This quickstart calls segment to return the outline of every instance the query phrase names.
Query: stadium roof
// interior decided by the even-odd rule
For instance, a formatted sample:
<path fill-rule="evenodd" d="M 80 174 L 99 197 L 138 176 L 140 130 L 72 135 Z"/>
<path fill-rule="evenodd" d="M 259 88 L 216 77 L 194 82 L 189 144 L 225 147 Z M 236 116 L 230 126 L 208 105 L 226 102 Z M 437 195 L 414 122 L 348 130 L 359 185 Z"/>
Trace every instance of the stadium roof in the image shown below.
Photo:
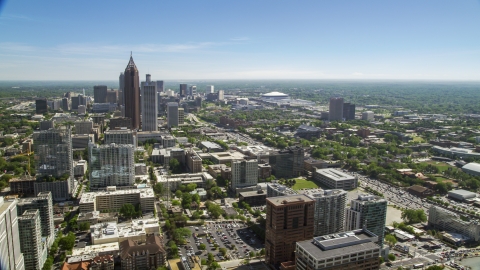
<path fill-rule="evenodd" d="M 262 97 L 288 97 L 288 95 L 280 92 L 269 92 L 271 93 L 262 94 Z"/>

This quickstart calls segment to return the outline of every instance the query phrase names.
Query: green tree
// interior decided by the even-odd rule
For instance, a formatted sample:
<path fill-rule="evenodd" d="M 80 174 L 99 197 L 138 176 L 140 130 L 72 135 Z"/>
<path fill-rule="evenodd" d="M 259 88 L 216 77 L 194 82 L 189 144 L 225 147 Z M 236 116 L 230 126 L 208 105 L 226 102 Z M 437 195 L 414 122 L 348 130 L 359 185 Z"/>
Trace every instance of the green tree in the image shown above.
<path fill-rule="evenodd" d="M 82 222 L 81 224 L 80 222 L 79 229 L 79 230 L 84 231 L 86 231 L 90 229 L 90 223 L 88 222 Z"/>
<path fill-rule="evenodd" d="M 173 234 L 173 239 L 178 242 L 181 243 L 185 242 L 185 239 L 191 236 L 191 234 L 192 234 L 190 230 L 186 228 L 176 228 Z"/>
<path fill-rule="evenodd" d="M 165 190 L 164 191 L 164 187 L 163 184 L 159 183 L 155 184 L 153 188 L 155 193 L 155 194 L 159 195 L 163 194 Z"/>
<path fill-rule="evenodd" d="M 226 256 L 227 252 L 227 249 L 225 248 L 220 248 L 219 250 L 222 255 L 222 256 Z"/>
<path fill-rule="evenodd" d="M 429 266 L 429 267 L 425 269 L 427 270 L 443 270 L 444 268 L 443 266 L 435 265 L 431 266 Z"/>
<path fill-rule="evenodd" d="M 195 190 L 197 186 L 197 184 L 193 183 L 191 183 L 187 185 L 186 190 L 187 192 L 191 192 Z"/>
<path fill-rule="evenodd" d="M 404 223 L 410 224 L 422 222 L 426 222 L 427 218 L 427 217 L 423 209 L 406 209 L 402 211 L 401 218 L 406 222 Z"/>
<path fill-rule="evenodd" d="M 59 240 L 59 247 L 64 251 L 71 251 L 75 244 L 75 234 L 72 232 L 69 233 L 69 234 L 63 237 Z"/>
<path fill-rule="evenodd" d="M 200 204 L 201 198 L 200 200 L 200 195 L 196 194 L 192 195 L 192 201 L 194 201 L 198 204 Z"/>
<path fill-rule="evenodd" d="M 389 253 L 388 256 L 389 261 L 394 261 L 396 258 L 394 254 L 393 253 Z"/>
<path fill-rule="evenodd" d="M 218 262 L 214 261 L 213 261 L 209 267 L 208 269 L 219 269 L 221 268 Z"/>
<path fill-rule="evenodd" d="M 127 203 L 123 205 L 122 206 L 119 211 L 120 215 L 126 218 L 131 218 L 137 216 L 137 213 L 134 206 L 132 204 L 128 203 Z"/>
<path fill-rule="evenodd" d="M 178 160 L 174 158 L 172 158 L 169 163 L 170 170 L 175 174 L 180 173 L 181 173 L 181 169 L 180 164 Z"/>
<path fill-rule="evenodd" d="M 192 195 L 190 193 L 186 192 L 184 194 L 183 192 L 182 199 L 182 207 L 185 209 L 190 209 L 190 206 L 192 202 Z"/>
<path fill-rule="evenodd" d="M 206 245 L 203 243 L 199 245 L 199 249 L 202 250 L 206 250 Z"/>
<path fill-rule="evenodd" d="M 385 242 L 388 243 L 389 246 L 392 247 L 397 243 L 397 240 L 395 236 L 390 234 L 387 234 L 384 239 Z"/>

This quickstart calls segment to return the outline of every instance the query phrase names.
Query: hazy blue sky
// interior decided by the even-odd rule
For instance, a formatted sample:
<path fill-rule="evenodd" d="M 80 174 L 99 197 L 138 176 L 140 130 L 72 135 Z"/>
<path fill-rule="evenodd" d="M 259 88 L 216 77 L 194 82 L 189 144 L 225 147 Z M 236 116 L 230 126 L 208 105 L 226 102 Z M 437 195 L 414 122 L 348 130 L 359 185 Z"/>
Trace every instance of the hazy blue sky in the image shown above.
<path fill-rule="evenodd" d="M 126 67 L 131 50 L 143 81 L 144 73 L 152 73 L 152 79 L 395 79 L 459 80 L 480 80 L 480 1 L 433 1 L 380 1 L 357 0 L 313 1 L 219 0 L 163 1 L 63 0 L 55 1 L 9 0 L 4 2 L 0 12 L 0 80 L 39 80 L 115 80 Z"/>

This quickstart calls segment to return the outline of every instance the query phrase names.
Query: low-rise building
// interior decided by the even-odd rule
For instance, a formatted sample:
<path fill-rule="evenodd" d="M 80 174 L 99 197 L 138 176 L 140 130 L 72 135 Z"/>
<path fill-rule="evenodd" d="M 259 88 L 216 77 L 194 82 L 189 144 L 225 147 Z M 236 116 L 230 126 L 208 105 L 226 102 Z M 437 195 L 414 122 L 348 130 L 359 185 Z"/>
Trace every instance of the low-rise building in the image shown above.
<path fill-rule="evenodd" d="M 105 211 L 118 211 L 124 204 L 129 203 L 133 205 L 141 204 L 140 205 L 142 212 L 153 212 L 155 196 L 152 188 L 137 188 L 118 190 L 114 187 L 107 187 L 106 191 L 96 192 L 91 192 L 83 193 L 79 203 L 79 208 L 80 212 Z"/>
<path fill-rule="evenodd" d="M 378 237 L 374 234 L 367 230 L 360 229 L 358 230 L 350 231 L 316 237 L 311 240 L 302 241 L 296 243 L 296 269 L 301 270 L 313 269 L 317 270 L 324 269 L 336 269 L 344 270 L 348 269 L 365 270 L 372 270 L 380 268 L 380 263 L 378 258 L 380 254 L 380 248 L 376 243 Z"/>
<path fill-rule="evenodd" d="M 130 240 L 125 240 L 120 243 L 120 252 L 121 268 L 122 270 L 141 269 L 156 269 L 166 265 L 166 251 L 162 241 L 161 237 L 157 235 L 149 235 L 146 239 L 145 244 L 141 245 L 137 242 Z"/>
<path fill-rule="evenodd" d="M 172 190 L 176 190 L 181 184 L 187 185 L 192 183 L 196 184 L 200 188 L 205 188 L 205 184 L 208 179 L 214 181 L 214 178 L 206 172 L 201 173 L 189 174 L 179 174 L 169 175 L 157 174 L 157 183 L 161 183 L 165 188 Z"/>
<path fill-rule="evenodd" d="M 477 194 L 466 190 L 459 189 L 457 190 L 452 190 L 448 192 L 448 197 L 460 201 L 465 201 L 475 199 L 477 196 Z"/>
<path fill-rule="evenodd" d="M 122 223 L 111 222 L 105 223 L 100 223 L 93 225 L 90 227 L 92 243 L 93 245 L 97 245 L 109 243 L 120 243 L 126 240 L 136 241 L 141 243 L 147 240 L 148 235 L 159 235 L 160 229 L 157 218 L 147 218 L 145 219 L 135 219 L 128 222 Z"/>
<path fill-rule="evenodd" d="M 119 250 L 119 243 L 117 242 L 112 242 L 110 243 L 105 243 L 97 245 L 88 245 L 82 248 L 74 248 L 72 251 L 72 257 L 79 256 L 87 256 L 93 258 L 97 256 L 108 255 L 112 255 L 116 256 L 118 254 Z"/>
<path fill-rule="evenodd" d="M 97 224 L 97 223 L 118 222 L 118 219 L 116 215 L 112 213 L 102 213 L 99 211 L 94 211 L 90 212 L 78 213 L 77 224 L 79 225 L 83 223 L 87 222 L 91 225 Z"/>
<path fill-rule="evenodd" d="M 471 162 L 463 166 L 462 169 L 465 173 L 476 176 L 480 176 L 480 164 L 478 163 Z"/>
<path fill-rule="evenodd" d="M 215 164 L 224 164 L 231 163 L 234 161 L 240 160 L 240 161 L 245 159 L 245 155 L 241 154 L 240 152 L 234 151 L 229 151 L 227 152 L 218 152 L 210 153 L 211 159 Z"/>
<path fill-rule="evenodd" d="M 222 147 L 216 143 L 208 141 L 202 141 L 200 144 L 200 148 L 204 148 L 207 149 L 208 152 L 222 152 L 224 151 Z"/>
<path fill-rule="evenodd" d="M 230 180 L 231 178 L 231 168 L 224 164 L 215 164 L 213 165 L 208 165 L 208 173 L 213 176 L 212 177 L 216 178 L 219 176 L 226 180 Z"/>
<path fill-rule="evenodd" d="M 357 187 L 357 183 L 358 181 L 356 177 L 347 174 L 335 169 L 317 169 L 314 174 L 314 179 L 320 183 L 331 189 L 340 189 L 349 190 L 353 189 Z"/>
<path fill-rule="evenodd" d="M 267 196 L 266 192 L 260 189 L 260 190 L 241 192 L 239 194 L 239 202 L 244 202 L 250 205 L 250 206 L 254 206 L 265 205 Z"/>
<path fill-rule="evenodd" d="M 421 186 L 417 185 L 413 185 L 406 190 L 412 195 L 424 198 L 431 196 L 432 196 L 436 193 L 434 191 L 428 188 Z"/>

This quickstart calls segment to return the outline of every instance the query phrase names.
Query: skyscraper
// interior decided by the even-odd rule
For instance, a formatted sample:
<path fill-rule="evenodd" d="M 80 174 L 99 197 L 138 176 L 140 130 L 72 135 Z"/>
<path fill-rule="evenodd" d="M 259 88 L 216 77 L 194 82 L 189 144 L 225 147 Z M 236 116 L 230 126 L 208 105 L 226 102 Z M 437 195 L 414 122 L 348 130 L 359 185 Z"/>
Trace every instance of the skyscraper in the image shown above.
<path fill-rule="evenodd" d="M 296 242 L 313 239 L 314 223 L 314 201 L 306 196 L 301 194 L 297 195 L 293 195 L 267 198 L 265 246 L 266 253 L 265 258 L 265 262 L 276 267 L 283 262 L 295 260 L 295 256 Z"/>
<path fill-rule="evenodd" d="M 152 83 L 150 74 L 146 74 L 146 81 L 141 83 L 141 93 L 142 115 L 142 131 L 157 131 L 158 125 L 157 115 L 158 111 L 158 105 L 157 84 L 154 80 Z"/>
<path fill-rule="evenodd" d="M 346 120 L 354 120 L 355 118 L 355 111 L 356 107 L 355 104 L 348 103 L 344 103 L 343 106 L 343 118 Z"/>
<path fill-rule="evenodd" d="M 119 99 L 119 105 L 125 105 L 124 100 L 124 93 L 125 77 L 123 72 L 121 72 L 119 76 L 119 91 L 118 95 Z"/>
<path fill-rule="evenodd" d="M 209 93 L 214 93 L 214 85 L 207 85 L 206 87 L 206 91 L 207 95 Z"/>
<path fill-rule="evenodd" d="M 124 75 L 125 78 L 124 82 L 124 92 L 125 112 L 125 116 L 131 119 L 133 129 L 139 129 L 140 125 L 140 100 L 139 77 L 138 70 L 133 60 L 133 57 L 131 56 L 128 64 L 125 70 Z"/>
<path fill-rule="evenodd" d="M 95 86 L 94 87 L 94 103 L 106 103 L 107 97 L 107 86 L 105 85 L 97 85 Z"/>
<path fill-rule="evenodd" d="M 48 191 L 38 193 L 37 197 L 29 198 L 23 198 L 18 201 L 17 208 L 17 214 L 20 215 L 26 211 L 31 209 L 38 210 L 40 218 L 41 226 L 41 236 L 46 238 L 49 247 L 53 244 L 55 235 L 53 207 L 52 192 Z"/>
<path fill-rule="evenodd" d="M 179 112 L 178 103 L 176 102 L 168 102 L 167 105 L 167 123 L 169 128 L 172 127 L 177 127 L 179 124 Z"/>
<path fill-rule="evenodd" d="M 218 99 L 219 101 L 223 101 L 224 99 L 224 90 L 219 90 L 218 93 Z"/>
<path fill-rule="evenodd" d="M 48 110 L 47 99 L 37 99 L 35 103 L 36 107 L 36 114 L 42 114 L 47 112 Z"/>
<path fill-rule="evenodd" d="M 303 194 L 315 201 L 314 220 L 315 218 L 314 229 L 314 235 L 317 236 L 331 234 L 344 231 L 345 221 L 345 211 L 347 196 L 347 192 L 341 189 L 327 190 L 316 189 L 305 191 Z"/>
<path fill-rule="evenodd" d="M 69 198 L 74 185 L 72 144 L 71 131 L 70 127 L 65 127 L 58 129 L 52 129 L 34 132 L 33 137 L 34 142 L 33 147 L 35 158 L 35 162 L 37 182 L 35 184 L 35 195 L 42 191 L 52 191 L 52 196 L 54 200 L 63 200 Z"/>
<path fill-rule="evenodd" d="M 52 176 L 56 178 L 60 178 L 69 176 L 73 176 L 73 159 L 72 155 L 71 132 L 70 128 L 65 127 L 60 129 L 52 129 L 34 132 L 33 137 L 34 142 L 33 146 L 35 157 L 36 171 L 38 176 Z"/>
<path fill-rule="evenodd" d="M 156 81 L 157 92 L 160 93 L 160 92 L 164 92 L 164 82 L 163 80 L 160 80 Z"/>
<path fill-rule="evenodd" d="M 386 222 L 387 201 L 379 196 L 364 194 L 358 196 L 358 198 L 351 201 L 350 207 L 346 211 L 346 231 L 360 229 L 364 227 L 378 236 L 378 240 L 377 244 L 381 247 L 383 247 L 384 234 Z"/>
<path fill-rule="evenodd" d="M 98 145 L 91 143 L 89 145 L 89 158 L 90 186 L 93 187 L 98 188 L 110 186 L 132 186 L 135 181 L 134 152 L 134 149 L 133 145 L 127 144 L 118 144 Z"/>
<path fill-rule="evenodd" d="M 342 121 L 343 119 L 343 106 L 344 102 L 343 98 L 337 97 L 332 97 L 331 99 L 330 97 L 329 112 L 329 121 Z"/>
<path fill-rule="evenodd" d="M 5 201 L 4 197 L 0 197 L 0 225 L 1 229 L 0 234 L 0 269 L 5 270 L 25 270 L 24 263 L 24 258 L 20 246 L 19 231 L 16 205 L 18 201 L 14 200 Z"/>
<path fill-rule="evenodd" d="M 185 97 L 187 94 L 187 84 L 180 84 L 180 88 L 179 91 L 180 89 L 179 93 L 181 97 Z"/>
<path fill-rule="evenodd" d="M 189 87 L 189 95 L 191 96 L 195 96 L 196 94 L 196 87 L 197 86 L 193 85 Z"/>
<path fill-rule="evenodd" d="M 18 224 L 20 236 L 20 247 L 24 257 L 24 261 L 25 269 L 27 270 L 31 269 L 32 270 L 42 269 L 45 262 L 47 258 L 47 248 L 46 244 L 42 241 L 41 226 L 40 215 L 38 210 L 34 209 L 30 209 L 25 211 L 18 219 Z"/>

